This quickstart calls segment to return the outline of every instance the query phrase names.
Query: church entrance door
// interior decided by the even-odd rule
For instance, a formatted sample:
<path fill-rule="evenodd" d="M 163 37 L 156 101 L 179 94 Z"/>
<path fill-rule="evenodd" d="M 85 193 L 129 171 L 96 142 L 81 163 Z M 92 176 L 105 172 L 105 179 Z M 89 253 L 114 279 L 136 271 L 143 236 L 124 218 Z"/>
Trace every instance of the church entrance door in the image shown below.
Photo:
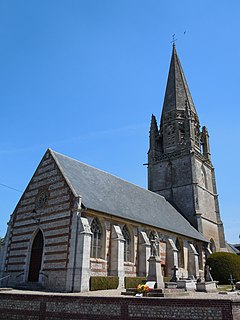
<path fill-rule="evenodd" d="M 38 282 L 39 278 L 39 275 L 41 267 L 43 250 L 43 243 L 44 245 L 43 235 L 41 231 L 42 230 L 39 230 L 33 242 L 32 247 L 31 253 L 29 270 L 28 281 L 33 282 Z"/>

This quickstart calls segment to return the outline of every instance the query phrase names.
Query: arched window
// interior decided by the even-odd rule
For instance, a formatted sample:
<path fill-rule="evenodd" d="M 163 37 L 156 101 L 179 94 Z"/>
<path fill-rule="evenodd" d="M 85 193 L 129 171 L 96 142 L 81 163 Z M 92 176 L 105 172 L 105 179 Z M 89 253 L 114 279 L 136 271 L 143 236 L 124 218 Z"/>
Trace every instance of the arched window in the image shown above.
<path fill-rule="evenodd" d="M 131 236 L 129 231 L 126 225 L 125 224 L 122 230 L 122 233 L 125 240 L 124 245 L 124 261 L 131 261 Z"/>
<path fill-rule="evenodd" d="M 210 239 L 210 249 L 212 252 L 212 253 L 216 252 L 216 247 L 215 243 L 213 239 Z"/>
<path fill-rule="evenodd" d="M 152 231 L 150 231 L 148 235 L 149 241 L 154 240 L 156 235 L 156 232 Z"/>
<path fill-rule="evenodd" d="M 182 240 L 181 242 L 178 238 L 176 241 L 176 247 L 178 251 L 178 267 L 183 268 L 184 268 L 184 256 L 183 249 Z"/>
<path fill-rule="evenodd" d="M 202 253 L 202 246 L 198 244 L 199 245 L 195 245 L 196 250 L 199 256 L 198 255 L 199 269 L 203 269 L 203 262 L 202 258 L 203 260 Z"/>
<path fill-rule="evenodd" d="M 92 221 L 91 226 L 92 235 L 91 248 L 91 257 L 96 258 L 100 258 L 101 254 L 102 244 L 102 228 L 100 223 L 98 219 L 96 218 L 95 217 Z"/>
<path fill-rule="evenodd" d="M 202 164 L 201 171 L 201 180 L 202 180 L 201 182 L 203 186 L 207 189 L 208 189 L 207 178 L 206 170 L 204 166 Z"/>

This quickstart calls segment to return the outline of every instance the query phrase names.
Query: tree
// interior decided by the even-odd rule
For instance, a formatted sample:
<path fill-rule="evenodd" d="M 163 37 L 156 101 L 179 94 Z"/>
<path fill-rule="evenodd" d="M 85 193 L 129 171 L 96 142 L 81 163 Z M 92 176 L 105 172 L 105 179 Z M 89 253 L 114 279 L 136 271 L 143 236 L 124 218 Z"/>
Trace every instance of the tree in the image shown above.
<path fill-rule="evenodd" d="M 211 274 L 214 280 L 219 281 L 219 284 L 229 284 L 229 279 L 231 274 L 235 281 L 239 281 L 240 279 L 240 256 L 237 255 L 232 253 L 222 252 L 216 252 L 209 256 L 206 262 L 206 266 L 207 264 L 211 269 Z"/>

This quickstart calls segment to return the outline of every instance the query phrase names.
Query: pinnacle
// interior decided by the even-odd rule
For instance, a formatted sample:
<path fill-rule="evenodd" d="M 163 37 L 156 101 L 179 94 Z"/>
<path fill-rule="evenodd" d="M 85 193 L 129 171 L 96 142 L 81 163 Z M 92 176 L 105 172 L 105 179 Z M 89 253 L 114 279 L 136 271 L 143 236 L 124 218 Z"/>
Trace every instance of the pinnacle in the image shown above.
<path fill-rule="evenodd" d="M 158 131 L 157 122 L 155 115 L 152 114 L 151 121 L 151 130 Z"/>

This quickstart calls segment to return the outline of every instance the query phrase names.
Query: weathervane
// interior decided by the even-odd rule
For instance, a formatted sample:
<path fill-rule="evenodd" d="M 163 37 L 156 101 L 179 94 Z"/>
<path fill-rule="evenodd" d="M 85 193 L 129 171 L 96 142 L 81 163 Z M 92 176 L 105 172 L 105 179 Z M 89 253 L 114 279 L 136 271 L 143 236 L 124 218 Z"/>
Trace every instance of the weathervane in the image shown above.
<path fill-rule="evenodd" d="M 171 44 L 172 42 L 175 47 L 175 41 L 176 43 L 177 39 L 175 39 L 175 34 L 173 34 L 172 37 L 173 41 L 172 39 Z"/>

